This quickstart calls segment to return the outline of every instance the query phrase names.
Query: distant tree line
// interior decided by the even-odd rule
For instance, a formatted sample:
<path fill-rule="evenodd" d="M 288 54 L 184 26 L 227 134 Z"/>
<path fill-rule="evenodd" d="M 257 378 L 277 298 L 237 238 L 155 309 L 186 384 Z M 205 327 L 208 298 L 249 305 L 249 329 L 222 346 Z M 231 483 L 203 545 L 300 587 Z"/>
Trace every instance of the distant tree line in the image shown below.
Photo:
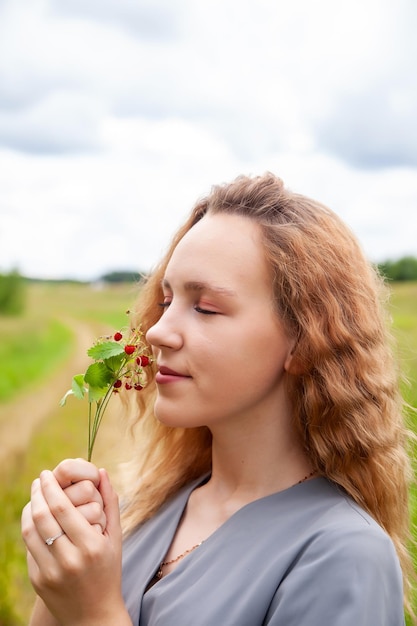
<path fill-rule="evenodd" d="M 31 282 L 81 283 L 82 285 L 85 281 L 81 281 L 66 279 L 49 281 L 45 281 L 21 276 L 17 269 L 7 273 L 0 273 L 0 315 L 16 315 L 22 313 L 24 309 L 26 301 L 26 283 Z M 411 256 L 407 256 L 394 261 L 388 260 L 377 265 L 378 270 L 387 280 L 395 282 L 404 281 L 417 281 L 417 258 Z M 113 271 L 102 275 L 97 281 L 110 284 L 125 283 L 137 283 L 142 280 L 143 274 L 139 272 L 126 270 L 127 271 Z"/>
<path fill-rule="evenodd" d="M 127 283 L 134 282 L 136 283 L 140 281 L 142 276 L 139 272 L 133 271 L 114 271 L 105 274 L 100 277 L 100 281 L 108 283 Z"/>
<path fill-rule="evenodd" d="M 24 280 L 31 283 L 45 283 L 64 285 L 85 285 L 92 282 L 96 283 L 97 282 L 113 284 L 120 283 L 135 283 L 140 281 L 145 274 L 132 270 L 126 270 L 124 271 L 114 271 L 106 273 L 93 280 L 69 278 L 63 278 L 45 279 L 41 278 L 25 277 Z"/>
<path fill-rule="evenodd" d="M 413 281 L 417 280 L 417 258 L 411 256 L 407 256 L 395 261 L 386 261 L 378 265 L 378 268 L 382 275 L 391 281 Z"/>
<path fill-rule="evenodd" d="M 25 282 L 21 275 L 17 271 L 13 271 L 7 274 L 0 274 L 0 315 L 15 315 L 19 314 L 23 311 L 25 304 Z"/>

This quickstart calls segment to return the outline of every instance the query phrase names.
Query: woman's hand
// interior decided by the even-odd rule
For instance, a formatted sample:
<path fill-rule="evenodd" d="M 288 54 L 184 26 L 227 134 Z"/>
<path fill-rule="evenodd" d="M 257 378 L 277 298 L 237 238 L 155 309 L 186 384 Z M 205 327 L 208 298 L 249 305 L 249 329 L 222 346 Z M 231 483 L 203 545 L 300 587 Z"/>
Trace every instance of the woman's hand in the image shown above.
<path fill-rule="evenodd" d="M 98 471 L 99 483 L 96 476 L 86 480 L 98 486 L 103 505 L 106 527 L 103 533 L 98 533 L 79 509 L 83 504 L 75 507 L 65 490 L 71 488 L 70 495 L 78 502 L 80 490 L 84 501 L 85 484 L 81 489 L 73 489 L 72 480 L 75 476 L 60 465 L 56 470 L 58 481 L 53 472 L 46 471 L 32 484 L 32 499 L 22 513 L 22 532 L 28 551 L 28 566 L 30 579 L 37 593 L 54 616 L 62 626 L 90 626 L 112 624 L 132 624 L 124 606 L 121 591 L 121 532 L 118 499 L 110 484 L 107 473 L 103 470 Z M 49 545 L 45 542 L 49 537 L 58 537 Z M 68 482 L 70 474 L 73 478 Z"/>
<path fill-rule="evenodd" d="M 72 503 L 93 527 L 100 533 L 104 531 L 106 524 L 103 501 L 100 493 L 98 489 L 100 481 L 100 473 L 96 466 L 82 459 L 67 459 L 59 464 L 53 471 L 55 477 Z M 60 626 L 56 620 L 45 605 L 42 599 L 38 597 L 32 612 L 30 626 Z"/>
<path fill-rule="evenodd" d="M 53 471 L 55 478 L 65 493 L 72 503 L 91 525 L 95 526 L 98 532 L 103 532 L 106 526 L 106 519 L 104 511 L 103 502 L 99 489 L 100 481 L 100 473 L 97 467 L 91 463 L 83 459 L 66 459 L 59 464 Z"/>

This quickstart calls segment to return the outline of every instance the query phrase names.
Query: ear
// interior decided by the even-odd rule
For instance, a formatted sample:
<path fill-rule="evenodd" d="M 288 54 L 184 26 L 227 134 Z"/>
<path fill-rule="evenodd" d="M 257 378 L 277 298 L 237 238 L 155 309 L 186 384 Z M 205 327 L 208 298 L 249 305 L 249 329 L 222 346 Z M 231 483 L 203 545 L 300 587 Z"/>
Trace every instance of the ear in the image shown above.
<path fill-rule="evenodd" d="M 290 348 L 287 358 L 284 363 L 284 370 L 292 375 L 299 376 L 306 372 L 306 368 L 296 353 L 296 341 L 294 341 Z"/>

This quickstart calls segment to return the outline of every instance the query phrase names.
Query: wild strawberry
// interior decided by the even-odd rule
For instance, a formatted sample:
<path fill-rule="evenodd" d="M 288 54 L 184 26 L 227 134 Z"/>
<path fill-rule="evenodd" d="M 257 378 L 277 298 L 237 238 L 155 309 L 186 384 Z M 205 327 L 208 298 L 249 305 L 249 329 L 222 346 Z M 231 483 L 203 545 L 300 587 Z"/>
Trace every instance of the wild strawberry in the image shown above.
<path fill-rule="evenodd" d="M 145 367 L 149 365 L 150 363 L 150 358 L 146 355 L 142 355 L 136 359 L 137 364 L 142 367 Z"/>
<path fill-rule="evenodd" d="M 113 387 L 116 389 L 120 388 L 122 385 L 122 381 L 119 379 L 114 382 Z"/>
<path fill-rule="evenodd" d="M 114 340 L 117 342 L 121 340 L 122 338 L 122 334 L 120 332 L 116 332 L 114 335 Z"/>
<path fill-rule="evenodd" d="M 138 383 L 134 385 L 134 389 L 138 391 L 142 390 L 143 388 L 143 386 Z"/>
<path fill-rule="evenodd" d="M 133 345 L 129 344 L 125 346 L 124 350 L 127 355 L 129 355 L 133 354 L 136 349 L 137 348 Z"/>

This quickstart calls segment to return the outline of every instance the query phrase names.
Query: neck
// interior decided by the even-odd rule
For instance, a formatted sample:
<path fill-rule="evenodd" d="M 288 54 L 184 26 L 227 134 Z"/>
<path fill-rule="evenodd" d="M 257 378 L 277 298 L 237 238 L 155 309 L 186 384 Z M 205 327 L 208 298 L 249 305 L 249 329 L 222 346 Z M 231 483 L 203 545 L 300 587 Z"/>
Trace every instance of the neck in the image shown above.
<path fill-rule="evenodd" d="M 294 433 L 289 419 L 274 420 L 263 420 L 262 427 L 257 423 L 251 425 L 241 423 L 239 429 L 222 428 L 213 431 L 212 462 L 212 477 L 208 484 L 213 492 L 225 500 L 232 498 L 244 501 L 249 501 L 290 487 L 310 474 L 313 468 Z"/>

